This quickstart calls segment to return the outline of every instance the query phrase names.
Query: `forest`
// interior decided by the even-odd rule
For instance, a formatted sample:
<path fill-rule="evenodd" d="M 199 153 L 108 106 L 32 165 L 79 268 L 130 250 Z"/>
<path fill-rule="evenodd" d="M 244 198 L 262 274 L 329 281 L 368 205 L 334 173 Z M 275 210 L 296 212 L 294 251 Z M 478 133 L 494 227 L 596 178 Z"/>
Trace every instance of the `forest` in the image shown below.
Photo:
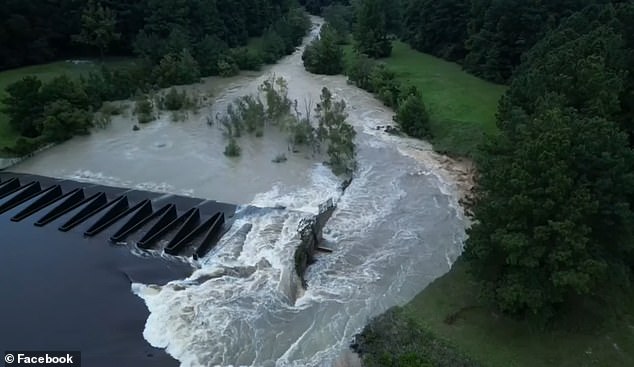
<path fill-rule="evenodd" d="M 173 50 L 207 48 L 210 43 L 217 43 L 225 47 L 236 47 L 245 45 L 249 37 L 260 36 L 293 7 L 292 0 L 240 0 L 236 1 L 222 0 L 150 0 L 134 1 L 104 0 L 100 1 L 66 0 L 53 2 L 45 0 L 22 1 L 18 0 L 5 0 L 0 10 L 0 69 L 1 70 L 66 58 L 77 58 L 96 55 L 104 51 L 109 55 L 128 56 L 139 55 L 159 57 Z M 274 31 L 288 31 L 280 26 Z"/>

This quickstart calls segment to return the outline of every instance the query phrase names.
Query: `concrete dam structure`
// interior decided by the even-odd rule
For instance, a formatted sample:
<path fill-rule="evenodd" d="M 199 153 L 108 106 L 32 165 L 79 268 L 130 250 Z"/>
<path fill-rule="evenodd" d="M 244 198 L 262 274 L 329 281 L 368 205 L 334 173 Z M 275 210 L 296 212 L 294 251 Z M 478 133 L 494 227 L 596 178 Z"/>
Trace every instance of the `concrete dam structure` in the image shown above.
<path fill-rule="evenodd" d="M 33 175 L 0 172 L 0 275 L 3 298 L 0 309 L 7 321 L 0 336 L 0 343 L 7 350 L 65 350 L 80 351 L 85 365 L 93 366 L 178 365 L 177 361 L 146 343 L 142 334 L 148 311 L 142 301 L 130 291 L 131 283 L 160 284 L 188 277 L 195 268 L 195 262 L 213 248 L 230 226 L 237 205 L 189 197 L 112 187 Z M 297 230 L 303 241 L 296 251 L 296 269 L 300 280 L 313 252 L 317 249 L 321 229 L 335 207 L 327 203 L 322 213 Z M 285 210 L 280 207 L 266 210 Z"/>

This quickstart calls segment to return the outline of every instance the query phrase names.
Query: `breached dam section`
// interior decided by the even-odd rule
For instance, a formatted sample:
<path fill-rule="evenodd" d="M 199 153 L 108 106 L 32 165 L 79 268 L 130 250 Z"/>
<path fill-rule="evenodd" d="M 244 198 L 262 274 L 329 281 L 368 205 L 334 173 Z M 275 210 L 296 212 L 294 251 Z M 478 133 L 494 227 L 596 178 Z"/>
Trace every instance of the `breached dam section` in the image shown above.
<path fill-rule="evenodd" d="M 234 216 L 276 211 L 283 214 L 284 208 L 243 207 L 236 214 L 236 205 L 195 198 L 90 184 L 40 176 L 0 172 L 0 276 L 4 301 L 0 307 L 4 319 L 0 343 L 8 350 L 81 350 L 83 363 L 90 366 L 137 365 L 168 366 L 178 365 L 177 361 L 149 345 L 142 337 L 147 311 L 142 301 L 129 290 L 132 284 L 163 284 L 188 277 L 199 265 L 197 260 L 214 250 L 222 236 L 231 226 Z M 296 257 L 307 260 L 311 259 L 321 236 L 321 229 L 334 208 L 331 201 L 318 215 L 305 215 L 297 231 Z M 285 292 L 294 300 L 301 291 L 303 277 L 308 263 L 304 260 L 293 267 L 298 273 L 288 272 Z M 227 266 L 225 273 L 216 273 L 215 277 L 249 275 L 254 269 Z M 242 226 L 238 232 L 249 229 Z M 203 282 L 210 278 L 193 280 Z"/>

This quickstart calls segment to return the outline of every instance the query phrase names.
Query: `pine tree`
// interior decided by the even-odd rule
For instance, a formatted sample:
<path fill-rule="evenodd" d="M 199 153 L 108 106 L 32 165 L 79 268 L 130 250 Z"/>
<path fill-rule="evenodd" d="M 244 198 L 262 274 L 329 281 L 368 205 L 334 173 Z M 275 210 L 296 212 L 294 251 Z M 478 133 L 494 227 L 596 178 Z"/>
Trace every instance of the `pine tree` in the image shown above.
<path fill-rule="evenodd" d="M 388 37 L 387 22 L 382 0 L 362 0 L 358 6 L 356 14 L 357 26 L 354 33 L 355 41 L 355 48 L 358 53 L 365 54 L 372 58 L 388 57 L 391 53 L 391 42 Z"/>
<path fill-rule="evenodd" d="M 98 47 L 100 55 L 100 60 L 103 60 L 105 52 L 110 44 L 114 41 L 119 39 L 121 34 L 116 32 L 116 26 L 117 22 L 115 14 L 112 10 L 97 3 L 91 0 L 84 9 L 81 17 L 82 25 L 81 33 L 72 38 L 76 41 L 91 46 Z"/>

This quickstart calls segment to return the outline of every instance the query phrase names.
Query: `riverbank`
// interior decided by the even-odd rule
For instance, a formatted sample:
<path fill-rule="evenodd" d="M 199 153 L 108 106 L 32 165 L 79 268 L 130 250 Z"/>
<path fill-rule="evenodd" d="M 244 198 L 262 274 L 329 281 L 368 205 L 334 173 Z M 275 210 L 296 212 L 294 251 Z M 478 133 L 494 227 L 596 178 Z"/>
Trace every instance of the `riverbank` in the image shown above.
<path fill-rule="evenodd" d="M 560 327 L 550 331 L 540 331 L 527 322 L 518 322 L 496 313 L 478 297 L 478 287 L 468 273 L 467 265 L 459 258 L 449 272 L 435 280 L 406 305 L 394 308 L 372 320 L 352 345 L 360 353 L 365 367 L 397 365 L 401 367 L 440 366 L 530 367 L 535 366 L 630 366 L 634 364 L 634 294 L 625 300 L 620 313 L 609 310 L 619 317 L 605 321 L 599 327 L 576 315 L 572 315 L 567 327 Z M 423 98 L 430 112 L 434 152 L 422 151 L 416 155 L 417 160 L 422 160 L 445 181 L 454 183 L 466 214 L 475 183 L 476 167 L 471 159 L 462 157 L 472 157 L 485 134 L 496 134 L 495 117 L 497 102 L 506 87 L 485 82 L 463 72 L 459 66 L 413 50 L 403 43 L 395 42 L 392 57 L 381 60 L 397 75 L 397 80 L 404 85 L 415 85 L 423 94 Z M 349 47 L 345 52 L 348 60 L 353 56 Z"/>
<path fill-rule="evenodd" d="M 98 70 L 101 65 L 97 60 L 84 59 L 80 60 L 68 60 L 7 70 L 0 72 L 0 158 L 9 158 L 7 154 L 3 152 L 3 147 L 13 146 L 20 136 L 10 125 L 8 117 L 5 113 L 1 112 L 4 107 L 2 99 L 5 95 L 5 90 L 7 86 L 20 80 L 27 76 L 34 76 L 45 82 L 64 74 L 77 78 L 90 72 Z M 115 68 L 130 65 L 133 61 L 132 59 L 124 58 L 107 59 L 104 63 L 106 66 Z"/>
<path fill-rule="evenodd" d="M 423 99 L 430 116 L 430 126 L 433 137 L 431 141 L 435 151 L 454 157 L 472 157 L 476 152 L 477 146 L 483 142 L 485 134 L 494 134 L 498 131 L 495 122 L 495 115 L 500 98 L 506 90 L 506 86 L 485 81 L 463 71 L 460 65 L 413 50 L 407 44 L 394 41 L 391 57 L 380 60 L 396 75 L 396 81 L 405 86 L 415 86 L 421 91 Z M 346 61 L 349 66 L 354 56 L 353 46 L 349 45 L 344 48 Z"/>
<path fill-rule="evenodd" d="M 459 259 L 450 272 L 436 280 L 404 307 L 395 309 L 383 316 L 372 321 L 364 332 L 374 336 L 364 347 L 371 350 L 371 354 L 364 356 L 365 367 L 379 366 L 383 354 L 387 353 L 394 358 L 409 358 L 413 360 L 430 361 L 425 355 L 420 354 L 426 345 L 438 343 L 444 345 L 448 351 L 440 361 L 447 361 L 456 356 L 468 356 L 473 366 L 494 367 L 531 367 L 535 366 L 556 367 L 599 366 L 621 367 L 634 366 L 634 293 L 626 301 L 620 318 L 605 320 L 602 326 L 596 327 L 584 317 L 569 321 L 572 326 L 549 331 L 540 331 L 528 322 L 516 321 L 494 312 L 478 298 L 478 288 L 467 272 L 469 266 Z M 389 331 L 394 324 L 406 329 L 400 334 L 398 349 L 394 349 L 394 335 Z M 412 337 L 422 332 L 428 337 L 424 340 Z M 454 364 L 432 363 L 431 366 L 455 366 Z"/>
<path fill-rule="evenodd" d="M 103 64 L 113 70 L 124 68 L 135 64 L 135 58 L 107 58 L 103 63 L 97 60 L 89 59 L 69 60 L 65 60 L 44 64 L 27 66 L 19 68 L 2 71 L 0 73 L 0 158 L 4 159 L 4 163 L 0 165 L 7 165 L 10 159 L 18 158 L 7 153 L 4 148 L 15 146 L 18 139 L 23 138 L 18 132 L 13 129 L 9 123 L 9 117 L 1 111 L 4 107 L 2 100 L 6 93 L 5 90 L 11 84 L 19 81 L 27 76 L 33 76 L 39 79 L 43 82 L 49 81 L 56 77 L 63 75 L 67 75 L 73 78 L 78 78 L 91 72 L 98 72 Z M 266 52 L 267 45 L 263 36 L 250 38 L 244 48 L 253 54 L 262 55 Z M 266 66 L 266 63 L 259 66 L 262 67 Z M 200 78 L 203 83 L 205 78 Z M 285 56 L 281 54 L 280 59 Z"/>

